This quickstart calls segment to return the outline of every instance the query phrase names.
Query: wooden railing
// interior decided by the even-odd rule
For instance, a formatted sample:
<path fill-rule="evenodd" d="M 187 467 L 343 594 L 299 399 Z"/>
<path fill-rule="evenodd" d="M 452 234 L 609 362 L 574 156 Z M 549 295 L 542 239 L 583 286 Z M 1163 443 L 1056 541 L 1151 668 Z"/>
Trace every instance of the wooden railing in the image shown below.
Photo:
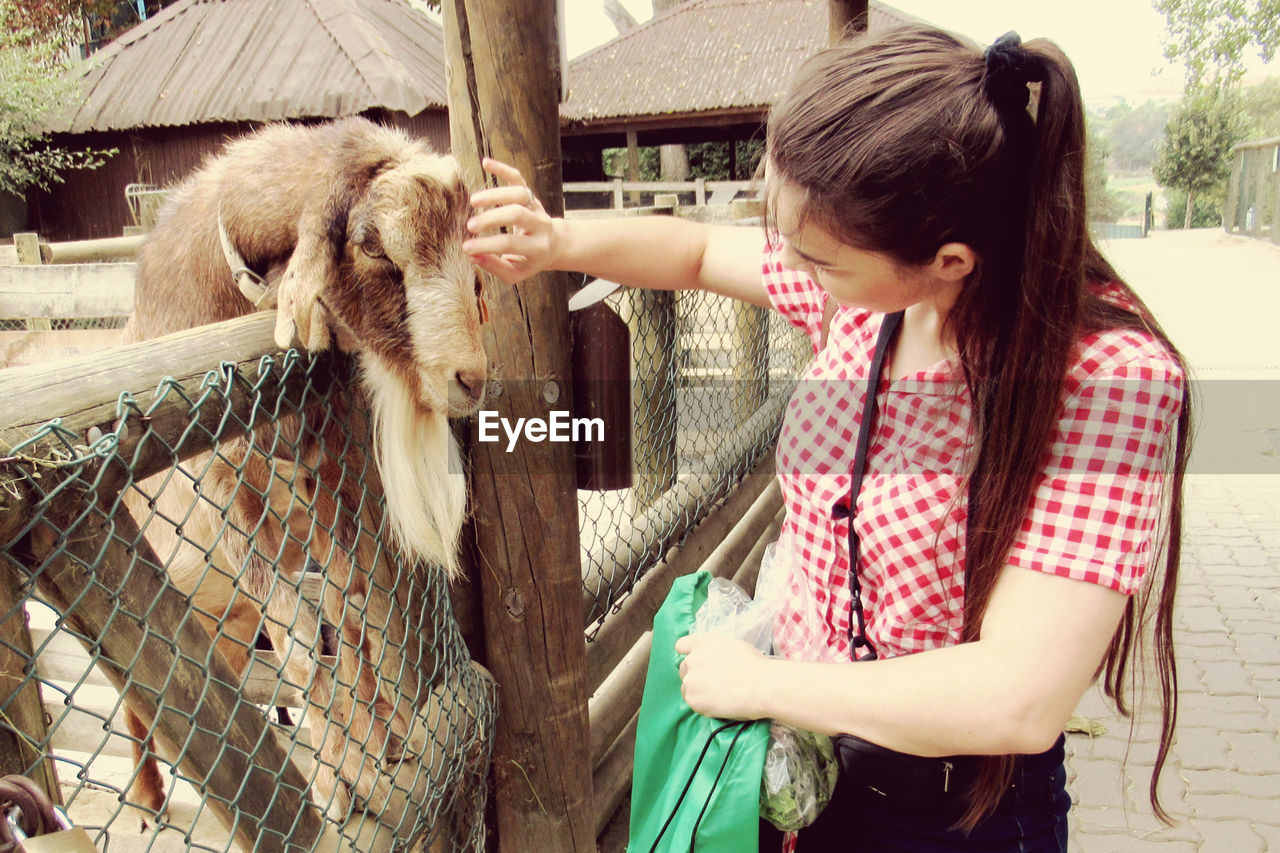
<path fill-rule="evenodd" d="M 1226 206 L 1223 219 L 1226 232 L 1267 239 L 1280 244 L 1280 136 L 1238 144 L 1233 149 L 1233 161 Z"/>

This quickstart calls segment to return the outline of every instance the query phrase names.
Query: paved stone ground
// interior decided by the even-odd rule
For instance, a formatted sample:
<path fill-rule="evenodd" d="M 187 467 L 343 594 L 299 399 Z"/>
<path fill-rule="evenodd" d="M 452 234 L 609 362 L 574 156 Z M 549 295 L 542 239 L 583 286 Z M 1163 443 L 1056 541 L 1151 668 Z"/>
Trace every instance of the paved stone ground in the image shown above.
<path fill-rule="evenodd" d="M 1177 823 L 1167 828 L 1153 817 L 1146 795 L 1157 729 L 1147 720 L 1134 727 L 1131 747 L 1129 721 L 1118 718 L 1096 689 L 1086 696 L 1078 712 L 1106 725 L 1106 734 L 1068 736 L 1069 784 L 1076 803 L 1072 816 L 1072 850 L 1087 853 L 1152 850 L 1245 853 L 1280 850 L 1280 626 L 1280 475 L 1273 473 L 1280 453 L 1280 419 L 1256 424 L 1234 436 L 1207 428 L 1205 459 L 1211 443 L 1234 443 L 1243 448 L 1244 469 L 1258 473 L 1224 473 L 1209 466 L 1188 479 L 1186 531 L 1175 635 L 1181 709 L 1176 743 L 1160 784 L 1162 798 Z M 1145 241 L 1114 241 L 1107 250 L 1186 353 L 1202 382 L 1224 375 L 1248 376 L 1247 392 L 1280 399 L 1280 346 L 1272 328 L 1280 312 L 1280 248 L 1228 237 L 1214 230 L 1183 234 L 1159 234 Z M 1213 422 L 1216 412 L 1206 411 L 1205 422 Z"/>

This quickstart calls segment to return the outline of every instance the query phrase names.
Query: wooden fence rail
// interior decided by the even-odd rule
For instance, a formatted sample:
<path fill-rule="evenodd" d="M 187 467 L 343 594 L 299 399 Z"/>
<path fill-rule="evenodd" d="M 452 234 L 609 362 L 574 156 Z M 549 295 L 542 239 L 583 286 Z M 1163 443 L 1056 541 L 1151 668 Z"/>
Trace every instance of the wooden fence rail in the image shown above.
<path fill-rule="evenodd" d="M 89 318 L 127 317 L 133 311 L 135 263 L 89 263 L 68 265 L 16 266 L 0 266 L 0 318 L 27 318 L 29 323 L 38 319 L 49 320 Z"/>
<path fill-rule="evenodd" d="M 588 182 L 574 182 L 564 184 L 564 195 L 609 193 L 614 209 L 624 208 L 626 199 L 641 193 L 693 193 L 695 205 L 728 204 L 740 193 L 753 194 L 758 185 L 751 181 L 717 181 L 701 179 L 682 182 L 658 181 L 635 181 L 616 178 L 610 181 Z"/>

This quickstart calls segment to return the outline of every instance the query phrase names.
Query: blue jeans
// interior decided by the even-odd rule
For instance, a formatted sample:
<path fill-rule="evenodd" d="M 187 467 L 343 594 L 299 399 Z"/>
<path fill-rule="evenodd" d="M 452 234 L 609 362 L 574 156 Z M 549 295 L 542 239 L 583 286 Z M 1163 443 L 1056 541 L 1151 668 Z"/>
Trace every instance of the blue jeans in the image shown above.
<path fill-rule="evenodd" d="M 800 832 L 797 853 L 846 853 L 941 853 L 946 850 L 961 853 L 1062 853 L 1067 850 L 1067 814 L 1072 801 L 1065 788 L 1064 740 L 1061 736 L 1055 746 L 1043 754 L 1024 756 L 1015 771 L 1012 784 L 994 813 L 967 834 L 950 828 L 958 817 L 954 809 L 924 810 L 917 804 L 907 807 L 892 803 L 863 784 L 856 784 L 842 775 L 832 800 L 814 825 Z"/>

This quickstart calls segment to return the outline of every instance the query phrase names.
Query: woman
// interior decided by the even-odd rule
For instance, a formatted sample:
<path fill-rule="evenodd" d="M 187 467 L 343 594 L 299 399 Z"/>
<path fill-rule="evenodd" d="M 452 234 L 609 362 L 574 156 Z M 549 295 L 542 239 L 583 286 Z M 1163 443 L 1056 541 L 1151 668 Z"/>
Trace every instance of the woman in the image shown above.
<path fill-rule="evenodd" d="M 1123 711 L 1127 673 L 1152 661 L 1159 685 L 1163 731 L 1150 797 L 1162 818 L 1154 784 L 1170 745 L 1176 709 L 1171 629 L 1189 415 L 1181 356 L 1090 241 L 1085 210 L 1085 119 L 1074 70 L 1054 44 L 1007 35 L 985 52 L 932 28 L 909 28 L 847 42 L 813 57 L 769 119 L 766 170 L 769 221 L 764 233 L 660 218 L 568 222 L 548 217 L 512 168 L 489 160 L 484 167 L 506 185 L 476 193 L 468 250 L 476 264 L 509 283 L 548 268 L 581 271 L 642 288 L 699 288 L 777 309 L 811 336 L 816 357 L 789 408 L 776 456 L 788 514 L 780 548 L 795 567 L 772 658 L 736 641 L 694 635 L 678 641 L 684 695 L 696 712 L 731 719 L 772 718 L 841 738 L 842 775 L 833 803 L 798 839 L 798 850 L 1065 850 L 1068 797 L 1064 790 L 1062 727 L 1098 674 Z M 851 476 L 870 363 L 887 315 L 903 312 L 874 385 L 878 408 L 849 536 Z"/>

